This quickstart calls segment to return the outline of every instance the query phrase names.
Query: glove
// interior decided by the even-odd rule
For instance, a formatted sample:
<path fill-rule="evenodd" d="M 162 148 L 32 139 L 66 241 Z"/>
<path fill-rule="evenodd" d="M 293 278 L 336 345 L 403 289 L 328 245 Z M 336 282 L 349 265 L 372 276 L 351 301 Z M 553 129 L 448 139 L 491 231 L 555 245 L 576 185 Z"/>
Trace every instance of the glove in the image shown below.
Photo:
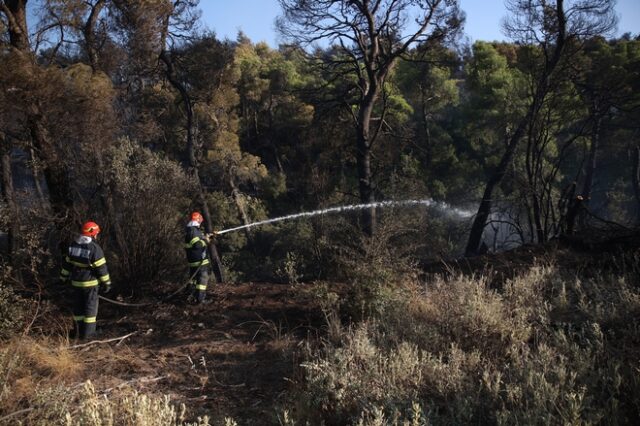
<path fill-rule="evenodd" d="M 108 294 L 111 289 L 111 283 L 103 283 L 101 286 L 101 290 L 102 294 Z"/>

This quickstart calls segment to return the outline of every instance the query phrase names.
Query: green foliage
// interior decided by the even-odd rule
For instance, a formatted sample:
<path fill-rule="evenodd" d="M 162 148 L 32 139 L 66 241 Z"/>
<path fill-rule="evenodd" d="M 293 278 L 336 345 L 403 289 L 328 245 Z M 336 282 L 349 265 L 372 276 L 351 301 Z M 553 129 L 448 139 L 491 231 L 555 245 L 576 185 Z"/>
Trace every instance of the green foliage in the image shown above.
<path fill-rule="evenodd" d="M 515 125 L 516 120 L 522 115 L 524 103 L 529 96 L 525 88 L 525 77 L 520 71 L 509 66 L 507 59 L 492 44 L 484 42 L 476 42 L 473 47 L 473 55 L 466 65 L 466 82 L 468 86 L 468 98 L 462 107 L 464 112 L 464 130 L 474 156 L 478 157 L 484 166 L 494 167 L 499 160 L 504 141 Z"/>

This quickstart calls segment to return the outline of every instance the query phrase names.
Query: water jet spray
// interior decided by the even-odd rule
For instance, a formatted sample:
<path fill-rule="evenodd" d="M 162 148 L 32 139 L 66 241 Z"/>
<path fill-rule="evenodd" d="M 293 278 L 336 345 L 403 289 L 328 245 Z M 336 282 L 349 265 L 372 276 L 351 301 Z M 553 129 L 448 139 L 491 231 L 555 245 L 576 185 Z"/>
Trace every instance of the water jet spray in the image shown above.
<path fill-rule="evenodd" d="M 462 219 L 470 218 L 474 213 L 471 211 L 449 206 L 447 203 L 431 200 L 433 199 L 423 199 L 419 200 L 384 201 L 362 204 L 332 207 L 308 212 L 303 212 L 275 218 L 260 221 L 215 232 L 216 235 L 221 235 L 227 233 L 262 225 L 306 217 L 310 217 L 324 214 L 366 209 L 368 208 L 413 206 L 420 205 L 428 207 L 434 207 L 448 215 Z"/>

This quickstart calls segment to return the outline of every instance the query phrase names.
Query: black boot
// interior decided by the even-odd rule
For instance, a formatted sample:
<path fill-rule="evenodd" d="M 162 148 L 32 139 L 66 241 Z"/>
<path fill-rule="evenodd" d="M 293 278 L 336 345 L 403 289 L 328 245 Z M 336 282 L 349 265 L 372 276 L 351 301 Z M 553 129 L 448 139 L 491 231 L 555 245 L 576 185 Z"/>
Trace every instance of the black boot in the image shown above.
<path fill-rule="evenodd" d="M 206 291 L 201 290 L 197 290 L 196 293 L 196 300 L 198 304 L 202 304 L 205 302 L 206 296 Z"/>
<path fill-rule="evenodd" d="M 74 339 L 80 339 L 83 333 L 84 329 L 84 321 L 80 320 L 81 321 L 74 321 L 74 326 L 72 330 L 71 330 L 69 334 L 69 338 Z"/>
<path fill-rule="evenodd" d="M 92 323 L 85 323 L 83 332 L 82 337 L 83 340 L 89 340 L 93 339 L 96 335 L 96 323 L 94 322 Z"/>

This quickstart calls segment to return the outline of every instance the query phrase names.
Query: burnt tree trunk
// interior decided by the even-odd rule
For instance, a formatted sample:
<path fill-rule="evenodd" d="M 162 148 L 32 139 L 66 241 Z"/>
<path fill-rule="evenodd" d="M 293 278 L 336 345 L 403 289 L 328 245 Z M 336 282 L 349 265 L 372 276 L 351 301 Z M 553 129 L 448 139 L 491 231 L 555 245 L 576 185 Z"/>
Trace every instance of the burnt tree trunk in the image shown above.
<path fill-rule="evenodd" d="M 0 167 L 2 175 L 2 195 L 8 210 L 7 242 L 8 258 L 10 264 L 15 267 L 15 257 L 17 249 L 17 238 L 19 234 L 19 217 L 13 183 L 13 176 L 11 166 L 11 148 L 8 142 L 5 138 L 0 137 Z"/>
<path fill-rule="evenodd" d="M 32 147 L 29 151 L 30 159 L 32 165 L 31 169 L 32 169 L 34 185 L 40 202 L 43 206 L 46 204 L 46 199 L 41 183 L 40 161 L 37 157 L 35 152 Z"/>
<path fill-rule="evenodd" d="M 6 0 L 0 4 L 0 5 L 7 18 L 10 45 L 21 52 L 30 53 L 30 49 L 27 26 L 27 13 L 26 8 L 27 0 Z"/>
<path fill-rule="evenodd" d="M 426 155 L 425 164 L 426 168 L 430 170 L 433 160 L 433 147 L 431 135 L 430 124 L 430 114 L 429 109 L 427 103 L 427 95 L 426 90 L 421 84 L 421 116 L 424 134 L 425 148 Z"/>
<path fill-rule="evenodd" d="M 583 197 L 585 206 L 588 206 L 592 190 L 594 177 L 597 164 L 597 155 L 599 147 L 602 119 L 602 115 L 596 105 L 593 109 L 594 122 L 591 133 L 591 142 L 588 161 L 586 165 L 585 180 L 582 189 L 581 194 Z"/>
<path fill-rule="evenodd" d="M 100 14 L 105 5 L 105 0 L 98 0 L 91 8 L 89 15 L 82 29 L 82 32 L 84 36 L 84 47 L 91 67 L 94 72 L 99 69 L 99 56 L 98 51 L 100 42 L 97 40 L 96 27 L 98 20 Z"/>
<path fill-rule="evenodd" d="M 29 124 L 28 124 L 34 148 L 37 155 L 44 167 L 43 173 L 46 181 L 49 192 L 49 199 L 54 212 L 58 218 L 62 219 L 67 217 L 70 210 L 73 204 L 68 171 L 49 135 L 40 112 L 40 107 L 34 104 L 30 113 Z"/>

